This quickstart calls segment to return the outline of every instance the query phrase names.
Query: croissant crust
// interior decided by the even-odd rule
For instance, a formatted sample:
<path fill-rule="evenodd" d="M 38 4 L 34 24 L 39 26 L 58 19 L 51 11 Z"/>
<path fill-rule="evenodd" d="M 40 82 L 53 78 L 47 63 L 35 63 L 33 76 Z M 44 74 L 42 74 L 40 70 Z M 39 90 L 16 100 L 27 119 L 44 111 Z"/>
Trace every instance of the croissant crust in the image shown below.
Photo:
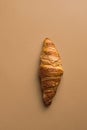
<path fill-rule="evenodd" d="M 40 57 L 40 61 L 39 74 L 41 86 L 42 94 L 42 98 L 45 105 L 48 106 L 52 103 L 53 97 L 55 96 L 57 89 L 57 88 L 60 82 L 61 78 L 61 77 L 63 74 L 63 70 L 61 60 L 61 58 L 56 48 L 54 43 L 48 38 L 47 38 L 43 41 L 43 45 Z"/>

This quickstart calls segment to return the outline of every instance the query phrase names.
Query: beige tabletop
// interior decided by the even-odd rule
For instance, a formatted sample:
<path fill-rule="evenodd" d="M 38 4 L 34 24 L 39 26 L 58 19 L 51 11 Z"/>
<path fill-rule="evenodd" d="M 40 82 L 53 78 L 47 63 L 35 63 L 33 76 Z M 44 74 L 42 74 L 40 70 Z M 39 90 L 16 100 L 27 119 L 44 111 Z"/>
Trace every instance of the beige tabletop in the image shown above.
<path fill-rule="evenodd" d="M 0 0 L 0 130 L 87 130 L 87 56 L 87 0 L 26 0 Z M 38 81 L 38 74 L 39 58 L 43 41 L 45 37 L 50 37 L 56 45 L 60 53 L 62 60 L 64 70 L 64 74 L 62 78 L 61 83 L 59 87 L 56 95 L 51 106 L 48 108 L 44 108 L 41 98 L 40 85 Z"/>

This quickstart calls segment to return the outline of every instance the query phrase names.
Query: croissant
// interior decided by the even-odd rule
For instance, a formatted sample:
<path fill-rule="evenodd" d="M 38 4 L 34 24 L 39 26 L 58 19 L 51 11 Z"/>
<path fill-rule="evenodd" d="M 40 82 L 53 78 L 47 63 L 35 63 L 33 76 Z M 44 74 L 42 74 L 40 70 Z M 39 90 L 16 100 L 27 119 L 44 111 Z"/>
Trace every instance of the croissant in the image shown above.
<path fill-rule="evenodd" d="M 54 43 L 48 38 L 47 38 L 43 41 L 43 45 L 40 57 L 40 61 L 39 74 L 41 86 L 42 94 L 42 98 L 45 105 L 45 106 L 49 106 L 52 102 L 52 100 L 56 93 L 58 85 L 59 85 L 61 78 L 61 77 L 63 74 L 63 70 L 61 60 L 61 58 L 56 48 Z"/>

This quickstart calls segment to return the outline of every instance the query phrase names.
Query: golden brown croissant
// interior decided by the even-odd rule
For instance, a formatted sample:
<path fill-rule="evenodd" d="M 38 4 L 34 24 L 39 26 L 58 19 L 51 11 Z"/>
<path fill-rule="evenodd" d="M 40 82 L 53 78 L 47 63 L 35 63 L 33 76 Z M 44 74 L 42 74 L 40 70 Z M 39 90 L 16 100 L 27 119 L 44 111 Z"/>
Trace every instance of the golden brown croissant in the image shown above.
<path fill-rule="evenodd" d="M 40 69 L 39 73 L 41 85 L 42 95 L 43 101 L 46 106 L 49 106 L 51 104 L 52 100 L 56 93 L 58 85 L 59 85 L 63 71 L 62 67 L 61 60 L 60 56 L 57 50 L 56 49 L 55 45 L 50 39 L 46 38 L 43 42 L 42 53 L 41 51 L 40 62 Z"/>

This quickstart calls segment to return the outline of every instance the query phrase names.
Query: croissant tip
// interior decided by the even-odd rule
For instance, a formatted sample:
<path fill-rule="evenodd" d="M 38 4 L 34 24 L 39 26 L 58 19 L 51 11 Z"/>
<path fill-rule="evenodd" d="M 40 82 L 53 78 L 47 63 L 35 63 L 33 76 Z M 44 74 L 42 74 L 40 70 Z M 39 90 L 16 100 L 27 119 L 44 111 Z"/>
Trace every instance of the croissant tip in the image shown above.
<path fill-rule="evenodd" d="M 48 98 L 47 99 L 47 95 L 43 93 L 43 102 L 46 107 L 50 106 L 52 102 L 52 99 Z"/>
<path fill-rule="evenodd" d="M 48 40 L 50 38 L 46 37 L 45 40 Z"/>
<path fill-rule="evenodd" d="M 51 105 L 52 101 L 53 100 L 49 101 L 43 101 L 45 106 L 48 107 Z"/>
<path fill-rule="evenodd" d="M 45 42 L 49 40 L 50 41 L 51 41 L 50 38 L 46 37 L 43 42 Z"/>

